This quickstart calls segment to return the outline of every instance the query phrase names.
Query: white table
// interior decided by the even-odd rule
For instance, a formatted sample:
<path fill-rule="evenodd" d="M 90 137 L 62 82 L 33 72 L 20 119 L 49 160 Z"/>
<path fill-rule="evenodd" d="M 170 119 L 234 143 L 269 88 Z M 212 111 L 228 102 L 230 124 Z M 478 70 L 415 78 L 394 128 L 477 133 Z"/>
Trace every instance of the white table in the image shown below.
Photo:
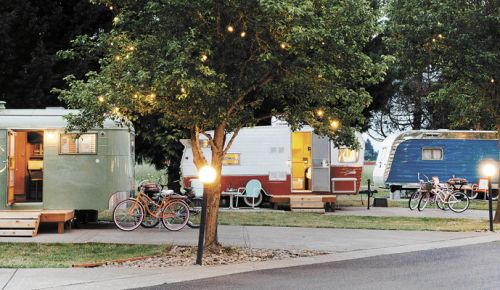
<path fill-rule="evenodd" d="M 239 196 L 242 194 L 238 191 L 225 191 L 220 194 L 223 196 L 229 196 L 230 198 L 230 204 L 228 208 L 229 209 L 236 209 L 233 206 L 233 200 L 234 196 Z"/>

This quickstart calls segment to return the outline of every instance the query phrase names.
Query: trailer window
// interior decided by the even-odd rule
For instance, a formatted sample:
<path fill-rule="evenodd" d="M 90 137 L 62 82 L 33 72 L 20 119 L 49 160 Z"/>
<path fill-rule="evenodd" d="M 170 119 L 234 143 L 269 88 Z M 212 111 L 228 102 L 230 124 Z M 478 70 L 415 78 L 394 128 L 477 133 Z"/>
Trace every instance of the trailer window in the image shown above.
<path fill-rule="evenodd" d="M 83 134 L 76 138 L 76 134 L 60 134 L 60 154 L 96 154 L 96 143 L 97 137 L 96 139 L 97 134 Z"/>
<path fill-rule="evenodd" d="M 351 148 L 339 148 L 338 153 L 338 162 L 341 163 L 353 163 L 358 161 L 359 159 L 359 151 L 350 149 Z"/>
<path fill-rule="evenodd" d="M 240 165 L 240 154 L 238 153 L 227 153 L 224 157 L 223 161 L 223 165 Z"/>
<path fill-rule="evenodd" d="M 422 160 L 443 160 L 443 149 L 441 148 L 423 148 L 422 151 Z"/>

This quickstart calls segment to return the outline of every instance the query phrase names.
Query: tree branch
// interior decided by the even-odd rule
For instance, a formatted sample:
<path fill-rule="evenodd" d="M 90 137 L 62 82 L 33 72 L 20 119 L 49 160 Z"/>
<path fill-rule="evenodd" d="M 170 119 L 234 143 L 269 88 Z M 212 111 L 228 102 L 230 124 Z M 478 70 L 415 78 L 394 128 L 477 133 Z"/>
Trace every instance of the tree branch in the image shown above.
<path fill-rule="evenodd" d="M 223 156 L 225 156 L 232 145 L 241 128 L 242 128 L 242 125 L 240 125 L 234 130 L 233 134 L 230 139 L 226 147 L 223 151 Z"/>

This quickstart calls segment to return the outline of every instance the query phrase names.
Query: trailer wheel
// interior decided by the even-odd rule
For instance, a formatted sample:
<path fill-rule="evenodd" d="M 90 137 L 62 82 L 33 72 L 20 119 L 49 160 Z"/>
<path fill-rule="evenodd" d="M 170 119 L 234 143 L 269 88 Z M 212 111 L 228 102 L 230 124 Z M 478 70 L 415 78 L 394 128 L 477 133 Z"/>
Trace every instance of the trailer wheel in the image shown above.
<path fill-rule="evenodd" d="M 254 207 L 258 207 L 262 204 L 263 200 L 263 195 L 262 191 L 261 191 L 258 196 L 254 198 L 248 197 L 243 198 L 246 205 L 250 207 L 252 207 L 252 204 Z M 254 205 L 253 203 L 254 201 Z"/>

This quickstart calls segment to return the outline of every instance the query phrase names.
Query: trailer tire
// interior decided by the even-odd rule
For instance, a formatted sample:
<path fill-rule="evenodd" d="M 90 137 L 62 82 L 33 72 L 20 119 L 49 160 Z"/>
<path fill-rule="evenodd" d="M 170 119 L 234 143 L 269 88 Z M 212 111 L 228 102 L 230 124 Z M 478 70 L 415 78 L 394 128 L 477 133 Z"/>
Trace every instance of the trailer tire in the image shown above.
<path fill-rule="evenodd" d="M 244 202 L 247 206 L 252 207 L 253 204 L 253 207 L 259 207 L 262 203 L 264 199 L 263 196 L 263 192 L 261 191 L 257 197 L 254 198 L 256 199 L 249 197 L 245 197 L 243 198 Z M 254 206 L 253 203 L 253 202 L 255 202 Z"/>

